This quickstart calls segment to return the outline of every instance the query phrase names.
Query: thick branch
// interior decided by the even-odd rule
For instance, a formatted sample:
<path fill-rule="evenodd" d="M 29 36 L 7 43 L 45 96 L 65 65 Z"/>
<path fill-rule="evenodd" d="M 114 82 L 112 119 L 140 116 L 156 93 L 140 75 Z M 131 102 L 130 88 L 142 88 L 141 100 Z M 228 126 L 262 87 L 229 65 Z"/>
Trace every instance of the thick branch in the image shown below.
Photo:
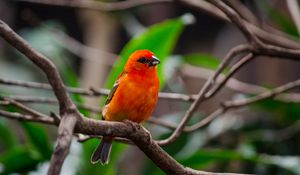
<path fill-rule="evenodd" d="M 50 175 L 56 174 L 60 174 L 61 168 L 63 164 L 65 159 L 69 152 L 69 148 L 71 144 L 73 133 L 74 128 L 77 121 L 77 116 L 70 114 L 65 114 L 70 116 L 63 116 L 58 129 L 58 135 L 57 142 L 58 142 L 54 151 L 52 155 L 49 169 L 47 174 Z"/>
<path fill-rule="evenodd" d="M 110 122 L 91 119 L 86 118 L 82 118 L 77 123 L 74 129 L 75 133 L 79 133 L 88 135 L 101 136 L 110 136 L 126 138 L 133 141 L 152 161 L 166 173 L 172 175 L 232 175 L 235 173 L 214 173 L 202 171 L 194 170 L 187 167 L 184 167 L 181 165 L 174 159 L 170 156 L 153 140 L 149 134 L 149 132 L 139 125 L 131 122 L 127 122 L 123 123 L 119 122 Z M 10 118 L 15 119 L 27 120 L 32 121 L 33 117 L 16 113 L 12 113 L 0 110 L 0 115 Z M 66 154 L 65 149 L 59 149 L 60 147 L 56 149 L 54 154 L 57 154 L 65 156 Z M 67 133 L 59 133 L 59 137 L 64 137 L 70 135 Z M 51 163 L 54 162 L 60 164 L 62 159 L 57 160 L 53 158 Z M 70 142 L 63 142 L 57 144 L 65 147 L 65 144 L 68 144 Z M 56 173 L 60 170 L 55 167 L 53 167 L 57 169 L 52 169 L 51 172 Z M 74 117 L 70 116 L 71 117 L 63 117 L 63 119 L 71 119 Z M 65 123 L 68 122 L 72 122 L 72 120 L 68 121 L 61 121 Z M 55 124 L 54 121 L 48 123 L 51 124 Z M 35 118 L 34 121 L 41 122 Z M 66 140 L 64 139 L 58 139 L 61 140 Z"/>

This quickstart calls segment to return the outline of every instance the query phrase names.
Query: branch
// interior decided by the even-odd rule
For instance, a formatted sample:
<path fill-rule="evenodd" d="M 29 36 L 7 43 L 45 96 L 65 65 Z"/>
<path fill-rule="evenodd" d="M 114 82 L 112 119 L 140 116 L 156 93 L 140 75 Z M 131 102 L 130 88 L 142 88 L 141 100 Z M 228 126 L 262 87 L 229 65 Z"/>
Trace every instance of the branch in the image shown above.
<path fill-rule="evenodd" d="M 47 97 L 41 97 L 23 96 L 12 96 L 0 95 L 0 97 L 4 98 L 8 98 L 15 101 L 25 103 L 31 103 L 48 104 L 58 104 L 58 101 L 56 99 Z M 85 109 L 91 112 L 96 113 L 101 113 L 101 109 L 98 107 L 96 107 L 89 105 L 77 103 L 75 103 L 76 106 L 81 109 Z"/>
<path fill-rule="evenodd" d="M 134 0 L 118 2 L 109 3 L 105 2 L 94 1 L 88 0 L 90 1 L 77 0 L 69 1 L 63 0 L 59 1 L 43 0 L 15 0 L 17 1 L 33 3 L 48 5 L 53 5 L 63 7 L 81 8 L 86 9 L 102 11 L 113 11 L 124 10 L 140 6 L 158 3 L 175 3 L 177 2 L 186 6 L 193 8 L 202 12 L 205 12 L 212 16 L 216 17 L 219 19 L 229 22 L 232 21 L 221 11 L 218 8 L 203 0 L 202 1 L 190 0 Z M 266 41 L 271 44 L 277 45 L 283 47 L 293 48 L 296 49 L 300 49 L 300 46 L 298 42 L 293 40 L 287 35 L 281 32 L 276 32 L 276 35 L 272 32 L 266 31 L 257 26 L 246 21 L 244 21 L 248 26 L 262 41 Z M 279 31 L 270 26 L 266 26 L 272 31 Z"/>
<path fill-rule="evenodd" d="M 227 82 L 225 85 L 228 88 L 235 91 L 246 94 L 248 94 L 255 95 L 271 90 L 264 87 L 257 85 L 247 83 L 231 77 Z M 183 74 L 185 74 L 192 77 L 206 79 L 211 76 L 214 72 L 214 71 L 203 68 L 191 66 L 192 65 L 184 65 L 181 70 Z M 281 101 L 287 103 L 300 103 L 300 94 L 296 93 L 292 92 L 294 93 L 286 93 L 280 94 L 275 97 L 276 100 Z M 220 83 L 222 79 L 223 80 L 225 79 L 225 75 L 220 75 L 220 77 L 217 81 L 217 83 Z"/>
<path fill-rule="evenodd" d="M 259 20 L 256 17 L 241 1 L 233 0 L 225 0 L 225 3 L 233 9 L 245 20 L 257 26 L 261 25 L 260 24 Z"/>
<path fill-rule="evenodd" d="M 29 121 L 42 123 L 49 124 L 54 124 L 56 123 L 54 119 L 49 117 L 46 118 L 42 117 L 38 117 L 38 118 L 34 116 L 30 115 L 22 114 L 14 112 L 9 112 L 2 110 L 0 110 L 0 115 L 5 117 L 11 119 L 22 121 Z"/>
<path fill-rule="evenodd" d="M 237 26 L 247 39 L 252 44 L 258 45 L 262 45 L 261 41 L 257 38 L 253 31 L 249 28 L 246 22 L 241 18 L 240 17 L 233 9 L 228 6 L 223 2 L 218 0 L 211 0 L 208 2 L 211 2 L 213 4 L 225 13 L 230 20 Z"/>
<path fill-rule="evenodd" d="M 17 80 L 12 80 L 1 78 L 0 79 L 0 84 L 15 86 L 25 87 L 30 88 L 42 89 L 47 90 L 52 90 L 51 86 L 47 84 L 42 83 L 32 82 Z M 71 93 L 94 97 L 97 97 L 103 95 L 108 95 L 110 90 L 108 89 L 97 89 L 93 88 L 87 89 L 72 87 L 66 87 L 66 90 Z M 195 96 L 197 95 L 189 95 L 177 93 L 160 92 L 159 94 L 159 98 L 164 99 L 174 100 L 187 101 L 194 101 L 196 97 Z"/>
<path fill-rule="evenodd" d="M 56 6 L 63 7 L 69 7 L 76 8 L 93 10 L 106 11 L 106 12 L 113 11 L 127 10 L 133 8 L 140 6 L 148 5 L 152 4 L 172 2 L 172 0 L 136 0 L 124 1 L 108 3 L 99 1 L 83 0 L 74 0 L 70 1 L 66 0 L 55 1 L 51 0 L 18 0 L 16 1 L 24 2 L 35 3 L 39 4 Z"/>
<path fill-rule="evenodd" d="M 227 82 L 237 71 L 250 61 L 254 58 L 254 55 L 251 53 L 249 53 L 245 56 L 235 64 L 232 67 L 229 71 L 227 75 L 225 75 L 222 81 L 208 92 L 205 94 L 205 98 L 210 98 L 218 92 Z"/>
<path fill-rule="evenodd" d="M 65 113 L 70 107 L 74 106 L 70 98 L 64 89 L 64 85 L 58 72 L 56 69 L 55 65 L 44 56 L 31 47 L 28 43 L 19 36 L 7 25 L 2 21 L 0 19 L 0 36 L 1 36 L 10 44 L 15 48 L 22 53 L 35 64 L 45 73 L 54 92 L 59 102 L 62 113 Z"/>
<path fill-rule="evenodd" d="M 188 132 L 192 132 L 199 129 L 214 119 L 227 111 L 231 109 L 235 109 L 249 105 L 266 99 L 275 97 L 280 94 L 287 91 L 295 88 L 300 87 L 300 79 L 297 80 L 289 83 L 288 83 L 273 89 L 267 92 L 265 92 L 249 98 L 238 100 L 226 101 L 221 103 L 221 108 L 218 109 L 210 115 L 201 121 L 193 125 L 186 128 L 187 133 Z"/>
<path fill-rule="evenodd" d="M 134 142 L 134 144 L 138 146 L 156 165 L 162 169 L 165 173 L 175 175 L 239 175 L 234 173 L 214 173 L 202 171 L 194 170 L 187 167 L 184 167 L 181 165 L 174 159 L 165 152 L 151 137 L 148 132 L 141 126 L 137 124 L 130 122 L 113 122 L 103 121 L 85 118 L 81 118 L 79 122 L 77 122 L 74 131 L 75 133 L 79 133 L 87 135 L 98 136 L 110 136 L 117 137 L 126 138 Z M 21 120 L 29 121 L 42 122 L 35 118 L 30 116 L 17 113 L 13 113 L 0 110 L 0 115 L 9 118 Z M 48 122 L 50 123 L 48 124 L 57 125 L 53 120 Z M 56 163 L 61 163 L 60 161 Z"/>
<path fill-rule="evenodd" d="M 295 41 L 296 40 L 291 39 L 291 37 L 281 32 L 276 32 L 276 34 L 273 32 L 266 31 L 259 27 L 253 24 L 246 21 L 245 22 L 252 31 L 256 34 L 258 38 L 265 42 L 275 45 L 287 48 L 300 49 L 300 47 L 299 42 Z M 185 0 L 181 0 L 178 2 L 180 2 L 184 5 L 195 9 L 201 12 L 205 12 L 210 15 L 217 18 L 227 22 L 232 22 L 222 11 L 215 6 L 205 1 Z M 273 31 L 278 31 L 270 26 L 266 26 Z"/>
<path fill-rule="evenodd" d="M 62 122 L 60 122 L 59 131 L 58 130 L 59 135 L 58 142 L 55 150 L 52 156 L 50 166 L 48 173 L 50 175 L 58 175 L 62 166 L 62 162 L 63 162 L 69 150 L 70 145 L 73 131 L 77 119 L 80 115 L 75 105 L 71 100 L 65 88 L 61 78 L 54 64 L 42 54 L 38 52 L 34 49 L 22 38 L 17 34 L 6 24 L 0 20 L 0 35 L 11 45 L 26 56 L 30 60 L 36 65 L 45 73 L 50 84 L 59 103 L 61 118 L 62 116 Z"/>
<path fill-rule="evenodd" d="M 0 21 L 0 35 L 10 44 L 21 52 L 35 64 L 41 68 L 45 73 L 59 102 L 60 107 L 61 121 L 59 124 L 58 132 L 57 145 L 51 159 L 48 175 L 58 175 L 61 169 L 63 163 L 69 151 L 73 132 L 91 135 L 100 135 L 126 138 L 133 141 L 155 164 L 168 174 L 178 175 L 193 174 L 197 175 L 204 174 L 223 174 L 221 173 L 213 173 L 194 170 L 184 167 L 164 151 L 151 137 L 148 131 L 139 125 L 131 122 L 124 123 L 100 121 L 84 118 L 79 112 L 67 93 L 63 83 L 53 63 L 51 62 L 44 56 L 32 48 L 19 36 L 8 27 L 4 22 Z M 0 111 L 0 115 L 21 120 L 33 120 L 32 116 L 22 115 L 4 111 Z M 51 120 L 55 123 L 54 119 Z"/>
<path fill-rule="evenodd" d="M 239 54 L 252 49 L 249 45 L 238 45 L 230 50 L 225 57 L 221 63 L 218 67 L 215 73 L 208 79 L 200 90 L 195 101 L 191 104 L 190 108 L 188 109 L 175 130 L 168 138 L 159 141 L 157 142 L 161 145 L 166 145 L 173 142 L 180 136 L 186 125 L 188 121 L 189 121 L 193 114 L 201 103 L 208 98 L 205 96 L 211 86 L 214 85 L 218 77 L 226 67 L 232 60 L 234 58 Z M 240 67 L 244 65 L 244 64 L 237 63 L 240 64 Z"/>
<path fill-rule="evenodd" d="M 284 92 L 295 88 L 300 87 L 300 79 L 297 80 L 292 82 L 290 82 L 288 83 L 273 89 L 267 92 L 265 92 L 253 97 L 241 100 L 232 101 L 228 101 L 223 103 L 223 106 L 232 108 L 237 107 L 248 105 L 265 99 L 274 97 Z"/>

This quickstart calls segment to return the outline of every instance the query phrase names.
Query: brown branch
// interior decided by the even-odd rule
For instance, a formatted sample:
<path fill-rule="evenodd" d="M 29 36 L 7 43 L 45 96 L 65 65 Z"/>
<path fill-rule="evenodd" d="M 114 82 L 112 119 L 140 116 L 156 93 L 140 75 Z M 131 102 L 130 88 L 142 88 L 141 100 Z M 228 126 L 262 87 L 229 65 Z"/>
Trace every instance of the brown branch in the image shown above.
<path fill-rule="evenodd" d="M 225 0 L 225 3 L 233 9 L 245 20 L 257 26 L 261 25 L 260 24 L 259 20 L 256 17 L 241 1 L 233 0 Z"/>
<path fill-rule="evenodd" d="M 0 115 L 5 117 L 11 119 L 22 121 L 29 121 L 42 123 L 49 124 L 55 124 L 55 120 L 53 118 L 49 117 L 46 118 L 42 117 L 38 117 L 30 115 L 22 114 L 14 112 L 9 112 L 2 110 L 0 110 Z"/>
<path fill-rule="evenodd" d="M 10 80 L 2 78 L 0 78 L 0 84 L 15 86 L 25 87 L 30 88 L 42 89 L 47 90 L 52 90 L 51 86 L 47 84 L 41 83 L 32 82 L 17 80 Z M 97 89 L 93 88 L 87 89 L 72 87 L 66 87 L 66 90 L 71 93 L 94 97 L 100 96 L 103 95 L 108 95 L 110 90 L 108 89 Z M 196 97 L 194 96 L 196 95 L 189 95 L 177 93 L 160 92 L 159 94 L 159 98 L 164 99 L 176 100 L 185 101 L 194 101 Z"/>
<path fill-rule="evenodd" d="M 56 175 L 60 174 L 60 171 L 65 159 L 69 152 L 69 150 L 71 143 L 74 129 L 77 122 L 77 116 L 75 115 L 70 114 L 66 114 L 66 116 L 62 116 L 62 117 L 58 130 L 57 145 L 52 155 L 51 159 L 50 166 L 47 173 L 49 175 L 58 174 Z"/>
<path fill-rule="evenodd" d="M 75 116 L 79 117 L 79 113 L 75 105 L 70 98 L 65 88 L 61 78 L 54 64 L 42 54 L 38 52 L 34 49 L 22 38 L 11 29 L 7 24 L 0 20 L 0 36 L 8 42 L 12 46 L 23 54 L 43 71 L 46 75 L 48 80 L 59 103 L 60 113 L 62 117 L 62 121 L 60 124 L 58 133 L 59 133 L 58 143 L 54 152 L 51 159 L 50 167 L 48 173 L 50 175 L 58 175 L 62 166 L 62 163 L 68 153 L 74 126 L 75 128 L 76 118 Z M 67 121 L 68 123 L 63 122 Z"/>
<path fill-rule="evenodd" d="M 206 94 L 209 90 L 211 86 L 215 84 L 218 77 L 226 67 L 232 60 L 234 58 L 239 54 L 240 54 L 251 49 L 252 48 L 248 45 L 238 45 L 230 50 L 225 57 L 221 63 L 218 67 L 215 73 L 208 79 L 200 90 L 195 101 L 191 104 L 190 108 L 188 109 L 183 117 L 175 130 L 168 138 L 159 141 L 157 142 L 161 145 L 166 145 L 173 142 L 180 136 L 186 125 L 188 121 L 189 121 L 193 114 L 201 103 L 206 99 L 209 99 L 205 97 Z M 244 65 L 245 64 L 240 64 L 239 62 L 237 63 L 241 66 L 240 67 Z M 231 76 L 232 74 L 228 75 Z"/>
<path fill-rule="evenodd" d="M 254 53 L 255 53 L 259 55 L 264 55 L 277 57 L 282 58 L 288 58 L 290 59 L 299 60 L 300 56 L 300 49 L 295 50 L 295 49 L 284 48 L 279 46 L 266 44 L 262 42 L 257 38 L 255 33 L 253 33 L 251 29 L 247 23 L 241 19 L 241 17 L 234 11 L 231 8 L 221 1 L 217 0 L 210 0 L 211 4 L 212 3 L 225 13 L 238 28 L 242 31 L 245 36 L 251 43 L 254 48 L 253 47 Z"/>
<path fill-rule="evenodd" d="M 213 113 L 198 123 L 195 124 L 186 128 L 186 132 L 191 132 L 199 129 L 211 121 L 218 116 L 224 113 L 229 110 L 234 109 L 235 109 L 249 105 L 263 100 L 275 97 L 280 94 L 287 91 L 295 88 L 300 87 L 300 79 L 297 80 L 292 82 L 288 83 L 278 87 L 271 90 L 246 99 L 228 101 L 222 102 L 221 106 L 222 107 L 218 109 Z"/>
<path fill-rule="evenodd" d="M 74 107 L 74 106 L 69 96 L 64 89 L 64 85 L 58 72 L 56 69 L 55 65 L 44 56 L 31 47 L 27 42 L 18 35 L 7 25 L 2 21 L 0 19 L 0 36 L 1 36 L 10 44 L 15 48 L 22 53 L 35 64 L 45 73 L 54 92 L 59 102 L 62 113 L 66 112 L 70 107 Z"/>
<path fill-rule="evenodd" d="M 33 82 L 18 80 L 12 80 L 1 78 L 0 79 L 0 84 L 15 86 L 25 87 L 28 88 L 32 88 L 48 90 L 52 90 L 52 88 L 49 84 Z M 85 89 L 73 87 L 66 87 L 66 90 L 71 93 L 79 94 L 89 96 L 94 96 L 107 95 L 109 94 L 109 90 L 107 89 L 95 89 L 91 88 L 89 89 Z"/>
<path fill-rule="evenodd" d="M 152 4 L 173 2 L 171 1 L 173 0 L 131 0 L 109 3 L 99 1 L 83 0 L 71 0 L 73 1 L 65 0 L 54 1 L 52 0 L 18 0 L 16 1 L 24 2 L 35 3 L 39 4 L 56 6 L 63 7 L 69 7 L 76 8 L 93 10 L 106 11 L 106 12 L 113 11 L 126 10 L 140 6 L 148 5 Z"/>
<path fill-rule="evenodd" d="M 234 173 L 214 173 L 202 171 L 194 170 L 187 167 L 184 167 L 181 165 L 174 159 L 165 152 L 151 137 L 148 132 L 141 126 L 137 124 L 129 122 L 122 123 L 120 122 L 110 122 L 91 119 L 85 118 L 81 118 L 79 122 L 77 122 L 74 131 L 78 133 L 95 136 L 112 136 L 117 137 L 126 138 L 133 141 L 135 145 L 137 145 L 154 163 L 162 169 L 165 173 L 175 175 L 234 175 Z M 17 113 L 13 113 L 0 110 L 0 115 L 8 118 L 28 121 L 32 121 L 46 123 L 38 119 L 38 118 L 27 115 Z M 52 118 L 48 118 L 48 124 L 57 125 Z M 54 161 L 57 163 L 62 163 L 58 161 Z M 58 151 L 54 154 L 59 153 Z"/>
<path fill-rule="evenodd" d="M 257 85 L 246 83 L 234 78 L 230 78 L 226 84 L 224 85 L 228 88 L 235 91 L 246 94 L 247 94 L 255 95 L 271 90 L 264 87 Z M 207 79 L 207 77 L 210 77 L 214 72 L 214 71 L 203 68 L 193 66 L 189 65 L 184 65 L 181 70 L 183 74 L 197 78 Z M 300 103 L 300 94 L 298 93 L 284 93 L 276 96 L 274 99 L 287 103 Z M 220 81 L 225 79 L 225 75 L 220 75 L 220 77 L 217 81 L 217 83 L 218 83 L 222 82 Z"/>
<path fill-rule="evenodd" d="M 10 104 L 15 106 L 27 113 L 33 116 L 40 118 L 45 118 L 49 117 L 45 115 L 24 105 L 23 104 L 16 101 L 12 99 L 6 98 L 4 98 L 4 101 L 8 102 L 7 105 L 11 105 Z"/>
<path fill-rule="evenodd" d="M 170 137 L 159 142 L 155 142 L 144 128 L 136 124 L 129 122 L 125 123 L 99 121 L 83 118 L 69 97 L 62 81 L 55 67 L 52 62 L 29 46 L 25 41 L 16 34 L 4 23 L 0 20 L 0 35 L 9 43 L 20 51 L 45 72 L 52 88 L 58 100 L 60 108 L 60 113 L 62 117 L 58 131 L 58 143 L 51 160 L 51 162 L 48 174 L 59 174 L 63 162 L 68 153 L 73 133 L 75 131 L 83 134 L 122 137 L 132 140 L 155 164 L 168 174 L 215 174 L 206 172 L 198 171 L 183 167 L 159 147 L 158 143 L 162 145 L 166 145 L 176 140 L 185 129 L 187 123 L 201 102 L 213 96 L 213 94 L 223 87 L 233 74 L 250 60 L 251 60 L 254 54 L 282 57 L 293 59 L 299 59 L 300 51 L 298 50 L 281 48 L 278 42 L 274 46 L 263 43 L 264 39 L 260 39 L 256 33 L 252 30 L 251 25 L 244 20 L 233 10 L 221 1 L 211 0 L 211 2 L 223 12 L 243 33 L 249 41 L 251 45 L 235 52 L 228 52 L 229 56 L 225 58 L 216 71 L 206 82 L 197 95 L 194 101 Z M 240 101 L 227 102 L 223 103 L 222 107 L 197 124 L 197 128 L 203 126 L 217 116 L 232 108 L 240 107 L 262 100 L 266 98 L 270 98 L 289 89 L 299 86 L 300 80 L 283 86 L 276 88 L 270 92 L 264 93 L 248 99 Z M 105 3 L 101 8 L 106 7 L 106 10 L 119 10 L 155 2 L 143 0 L 144 1 L 124 1 L 115 3 Z M 215 86 L 215 91 L 213 87 L 209 97 L 205 96 L 216 82 L 226 66 L 230 63 L 233 58 L 245 51 L 251 52 L 234 65 L 223 81 Z M 7 111 L 0 111 L 0 115 L 5 116 L 16 119 L 26 118 L 23 120 L 33 120 L 29 115 L 21 115 L 14 113 L 4 113 Z M 72 1 L 72 3 L 68 2 L 68 4 L 72 4 L 79 2 L 84 4 L 75 5 L 85 9 L 85 4 L 91 4 L 95 6 L 100 3 L 91 1 Z M 15 105 L 30 113 L 30 111 L 23 106 L 15 103 Z M 109 5 L 116 5 L 117 3 L 121 6 L 114 6 L 114 9 Z M 172 127 L 174 126 L 165 123 L 166 126 Z M 38 0 L 26 0 L 31 2 Z M 66 3 L 67 1 L 61 1 L 59 2 Z M 51 1 L 45 0 L 46 3 Z M 184 2 L 192 2 L 187 0 Z"/>
<path fill-rule="evenodd" d="M 225 75 L 222 81 L 205 94 L 205 98 L 210 98 L 218 92 L 227 82 L 237 71 L 254 58 L 254 55 L 251 53 L 249 53 L 245 56 L 235 64 L 232 67 L 229 71 L 227 75 Z"/>
<path fill-rule="evenodd" d="M 204 126 L 217 117 L 223 114 L 230 109 L 235 109 L 249 105 L 269 98 L 275 98 L 279 95 L 289 90 L 300 87 L 300 79 L 295 81 L 285 84 L 267 92 L 264 92 L 250 98 L 239 100 L 227 101 L 222 103 L 222 107 L 218 109 L 214 112 L 209 115 L 202 120 L 200 122 L 190 126 L 185 127 L 184 130 L 186 132 L 192 132 L 199 129 Z M 167 128 L 174 129 L 176 129 L 177 125 L 177 124 L 157 119 L 158 118 L 152 118 L 149 120 L 151 124 L 152 123 L 163 126 Z M 42 122 L 43 121 L 35 120 L 36 119 L 32 117 L 31 116 L 30 121 Z M 49 120 L 45 120 L 47 123 L 56 124 L 51 122 L 53 122 L 53 120 L 47 121 Z M 27 120 L 28 114 L 26 118 L 25 116 L 25 120 Z M 160 144 L 159 141 L 158 144 Z"/>
<path fill-rule="evenodd" d="M 96 1 L 92 1 L 74 0 L 72 2 L 64 0 L 60 1 L 42 0 L 16 0 L 19 1 L 28 2 L 41 4 L 48 5 L 54 5 L 64 7 L 81 8 L 93 10 L 106 11 L 113 11 L 130 9 L 131 8 L 146 5 L 158 3 L 175 3 L 177 2 L 184 5 L 206 13 L 219 19 L 229 22 L 231 21 L 223 12 L 213 5 L 205 1 L 187 0 L 135 0 L 118 2 L 110 3 Z M 298 42 L 293 40 L 287 35 L 281 32 L 276 32 L 276 35 L 272 32 L 266 31 L 255 25 L 246 21 L 244 21 L 248 26 L 257 36 L 259 38 L 263 41 L 265 41 L 271 44 L 277 45 L 282 47 L 286 47 L 296 49 L 300 49 L 300 46 Z M 266 27 L 272 31 L 279 31 L 269 26 Z"/>
<path fill-rule="evenodd" d="M 4 22 L 0 21 L 0 35 L 12 45 L 16 48 L 43 70 L 46 74 L 48 79 L 59 102 L 60 107 L 61 121 L 59 125 L 58 132 L 57 145 L 51 159 L 50 165 L 47 175 L 58 175 L 61 169 L 63 163 L 68 153 L 74 131 L 80 133 L 90 135 L 101 135 L 108 136 L 123 137 L 133 141 L 154 163 L 166 173 L 176 175 L 195 174 L 220 174 L 194 170 L 189 168 L 185 168 L 163 150 L 151 137 L 148 131 L 139 125 L 131 122 L 124 123 L 100 121 L 85 118 L 80 114 L 68 95 L 63 83 L 53 63 L 32 48 L 19 36 L 8 27 Z M 31 116 L 17 114 L 4 111 L 0 111 L 0 115 L 21 120 L 33 120 Z M 53 123 L 56 123 L 52 117 Z M 37 121 L 37 117 L 34 120 Z"/>
<path fill-rule="evenodd" d="M 247 24 L 234 10 L 228 6 L 223 2 L 218 0 L 209 0 L 209 1 L 225 13 L 230 20 L 236 25 L 248 40 L 252 44 L 258 45 L 262 45 L 261 41 L 260 41 L 254 33 L 248 26 Z"/>
<path fill-rule="evenodd" d="M 252 31 L 256 34 L 258 38 L 267 43 L 287 48 L 300 49 L 300 47 L 299 42 L 295 41 L 296 40 L 291 39 L 291 37 L 281 32 L 276 32 L 276 34 L 273 32 L 266 31 L 259 27 L 253 24 L 246 21 L 245 22 Z M 231 22 L 231 20 L 219 9 L 215 6 L 205 1 L 185 0 L 181 0 L 178 2 L 180 2 L 184 5 L 195 9 L 200 11 L 201 12 L 205 12 L 211 16 L 212 16 L 227 22 Z M 269 26 L 268 27 L 266 27 L 272 31 L 279 31 Z"/>
<path fill-rule="evenodd" d="M 15 101 L 25 103 L 31 103 L 48 104 L 52 104 L 57 105 L 58 103 L 58 101 L 56 99 L 47 97 L 41 97 L 23 96 L 14 96 L 0 95 L 0 97 L 4 98 L 8 98 Z M 101 111 L 100 107 L 97 107 L 89 105 L 77 103 L 74 104 L 78 107 L 78 108 L 87 110 L 94 113 L 101 113 Z"/>
<path fill-rule="evenodd" d="M 234 107 L 238 107 L 248 105 L 265 99 L 274 97 L 275 96 L 284 92 L 295 88 L 300 87 L 300 79 L 297 80 L 292 82 L 290 82 L 288 83 L 273 89 L 267 92 L 262 93 L 253 97 L 241 100 L 232 101 L 228 101 L 223 103 L 223 106 L 232 108 Z"/>

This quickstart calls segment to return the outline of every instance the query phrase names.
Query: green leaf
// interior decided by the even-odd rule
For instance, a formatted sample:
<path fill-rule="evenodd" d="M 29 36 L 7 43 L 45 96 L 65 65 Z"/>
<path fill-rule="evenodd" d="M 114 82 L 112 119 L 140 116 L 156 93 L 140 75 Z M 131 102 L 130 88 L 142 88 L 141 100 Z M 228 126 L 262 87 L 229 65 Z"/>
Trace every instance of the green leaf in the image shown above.
<path fill-rule="evenodd" d="M 26 132 L 27 136 L 30 141 L 30 142 L 36 149 L 39 153 L 43 160 L 49 160 L 51 156 L 52 152 L 52 147 L 49 141 L 49 139 L 45 129 L 37 124 L 34 123 L 22 122 L 22 125 Z"/>
<path fill-rule="evenodd" d="M 36 166 L 40 161 L 37 155 L 33 152 L 24 147 L 20 147 L 12 149 L 4 153 L 0 154 L 0 164 L 1 168 L 0 173 L 2 175 L 14 173 L 23 173 L 34 170 L 36 167 Z"/>
<path fill-rule="evenodd" d="M 10 129 L 9 123 L 7 123 L 7 121 L 3 119 L 0 119 L 0 142 L 3 147 L 4 145 L 4 149 L 12 148 L 17 145 L 17 142 L 16 137 Z"/>
<path fill-rule="evenodd" d="M 183 58 L 184 62 L 185 62 L 192 65 L 206 68 L 215 70 L 218 66 L 220 63 L 220 62 L 217 58 L 207 54 L 189 54 L 191 55 L 187 55 L 183 56 Z"/>
<path fill-rule="evenodd" d="M 197 168 L 203 168 L 212 163 L 216 161 L 224 161 L 237 160 L 241 160 L 242 158 L 242 157 L 240 153 L 236 151 L 226 150 L 199 150 L 192 156 L 186 159 L 179 161 L 183 164 L 190 167 Z"/>
<path fill-rule="evenodd" d="M 127 44 L 123 49 L 120 55 L 120 59 L 116 63 L 114 67 L 109 75 L 107 82 L 107 87 L 111 87 L 118 76 L 122 71 L 126 63 L 128 58 L 134 51 L 142 49 L 147 49 L 153 52 L 161 61 L 161 65 L 158 66 L 158 72 L 160 80 L 161 87 L 164 87 L 165 81 L 163 74 L 162 68 L 164 67 L 163 65 L 168 58 L 168 57 L 172 52 L 175 46 L 177 40 L 179 36 L 183 30 L 185 23 L 181 17 L 176 19 L 168 20 L 158 24 L 156 24 L 150 27 L 144 32 L 131 40 Z"/>

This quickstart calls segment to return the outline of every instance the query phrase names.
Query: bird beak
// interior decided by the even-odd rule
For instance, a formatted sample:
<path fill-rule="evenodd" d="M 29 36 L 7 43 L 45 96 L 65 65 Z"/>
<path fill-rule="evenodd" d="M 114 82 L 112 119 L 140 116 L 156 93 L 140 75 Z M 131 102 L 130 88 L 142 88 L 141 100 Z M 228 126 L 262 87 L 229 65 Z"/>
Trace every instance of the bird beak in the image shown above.
<path fill-rule="evenodd" d="M 160 62 L 160 61 L 157 57 L 153 56 L 152 55 L 152 60 L 149 64 L 149 66 L 155 66 L 159 64 Z"/>

